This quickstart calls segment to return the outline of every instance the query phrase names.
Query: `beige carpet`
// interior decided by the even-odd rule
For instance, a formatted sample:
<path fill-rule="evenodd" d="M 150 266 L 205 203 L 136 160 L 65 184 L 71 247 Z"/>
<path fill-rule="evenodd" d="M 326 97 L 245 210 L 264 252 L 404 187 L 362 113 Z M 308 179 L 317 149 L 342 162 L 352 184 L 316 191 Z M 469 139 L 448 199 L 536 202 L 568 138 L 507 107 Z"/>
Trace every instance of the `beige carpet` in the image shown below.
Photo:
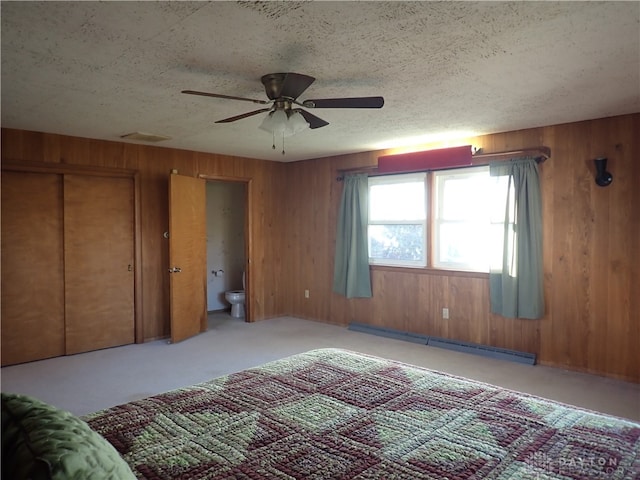
<path fill-rule="evenodd" d="M 223 313 L 210 315 L 208 332 L 177 344 L 160 341 L 114 348 L 1 368 L 1 390 L 32 395 L 75 414 L 81 415 L 172 389 L 189 385 L 290 355 L 318 348 L 335 347 L 367 353 L 462 376 L 578 406 L 640 421 L 640 385 L 616 380 L 541 366 L 532 366 L 487 358 L 351 331 L 341 327 L 289 317 L 283 317 L 249 324 Z"/>

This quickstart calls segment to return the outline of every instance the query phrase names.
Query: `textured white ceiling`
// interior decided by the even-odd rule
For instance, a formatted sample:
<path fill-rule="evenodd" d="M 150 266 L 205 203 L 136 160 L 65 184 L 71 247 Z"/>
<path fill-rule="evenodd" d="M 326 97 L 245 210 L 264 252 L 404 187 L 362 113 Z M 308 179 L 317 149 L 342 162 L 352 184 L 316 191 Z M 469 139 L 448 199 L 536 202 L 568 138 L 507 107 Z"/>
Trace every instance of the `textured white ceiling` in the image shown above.
<path fill-rule="evenodd" d="M 172 137 L 155 145 L 281 161 L 290 161 L 422 143 L 443 137 L 464 137 L 610 116 L 640 111 L 640 2 L 112 2 L 1 2 L 1 126 L 117 141 L 121 135 L 138 131 Z M 330 123 L 327 127 L 306 131 L 286 140 L 286 156 L 271 148 L 271 135 L 257 128 L 266 113 L 224 125 L 214 121 L 261 108 L 248 102 L 184 95 L 179 91 L 189 89 L 266 100 L 260 77 L 271 72 L 298 72 L 317 79 L 298 99 L 382 95 L 386 102 L 381 110 L 314 109 L 309 111 Z"/>

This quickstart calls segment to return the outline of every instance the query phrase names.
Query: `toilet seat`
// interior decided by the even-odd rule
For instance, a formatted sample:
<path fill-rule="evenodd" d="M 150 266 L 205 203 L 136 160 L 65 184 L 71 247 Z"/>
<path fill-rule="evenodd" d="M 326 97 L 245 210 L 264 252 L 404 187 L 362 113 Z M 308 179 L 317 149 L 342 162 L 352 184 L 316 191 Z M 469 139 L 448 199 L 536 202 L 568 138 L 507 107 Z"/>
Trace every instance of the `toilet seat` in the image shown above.
<path fill-rule="evenodd" d="M 225 291 L 225 298 L 231 305 L 231 316 L 235 318 L 244 318 L 244 313 L 245 291 L 243 290 Z"/>
<path fill-rule="evenodd" d="M 243 318 L 245 314 L 244 313 L 245 290 L 234 290 L 225 292 L 225 298 L 231 305 L 231 316 L 235 318 Z M 245 286 L 245 273 L 243 270 L 242 279 L 242 283 L 244 289 Z"/>

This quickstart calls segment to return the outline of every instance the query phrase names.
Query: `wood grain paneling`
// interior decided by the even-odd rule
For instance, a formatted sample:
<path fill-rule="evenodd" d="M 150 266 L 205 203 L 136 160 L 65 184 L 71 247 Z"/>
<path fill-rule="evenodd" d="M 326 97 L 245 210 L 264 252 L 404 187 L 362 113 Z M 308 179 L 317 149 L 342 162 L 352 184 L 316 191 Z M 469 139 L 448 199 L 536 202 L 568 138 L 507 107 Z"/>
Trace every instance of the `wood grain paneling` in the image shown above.
<path fill-rule="evenodd" d="M 507 319 L 489 314 L 487 277 L 442 272 L 372 268 L 373 299 L 346 299 L 332 292 L 336 216 L 343 183 L 336 181 L 338 170 L 377 164 L 377 156 L 395 152 L 375 151 L 285 164 L 226 156 L 2 129 L 2 159 L 85 163 L 134 169 L 140 172 L 142 224 L 144 339 L 159 338 L 168 334 L 168 312 L 167 245 L 161 234 L 168 229 L 167 194 L 168 171 L 176 167 L 184 175 L 208 174 L 252 179 L 249 200 L 251 259 L 251 312 L 255 320 L 286 314 L 343 325 L 355 321 L 536 353 L 540 363 L 640 382 L 640 359 L 635 351 L 640 335 L 640 162 L 640 113 L 616 117 L 481 136 L 462 140 L 489 152 L 544 145 L 550 147 L 553 156 L 542 165 L 545 318 L 536 321 Z M 606 155 L 614 181 L 607 189 L 595 186 L 593 158 Z M 441 308 L 450 308 L 450 320 L 441 319 Z M 310 298 L 304 298 L 304 289 L 310 289 Z"/>
<path fill-rule="evenodd" d="M 338 170 L 376 164 L 378 156 L 390 151 L 368 152 L 301 162 L 287 166 L 287 204 L 292 206 L 294 215 L 287 227 L 287 270 L 291 273 L 284 278 L 290 314 L 345 325 L 352 321 L 536 353 L 540 363 L 640 382 L 640 360 L 635 346 L 640 340 L 640 222 L 638 212 L 640 205 L 640 114 L 475 137 L 466 141 L 489 152 L 544 145 L 551 148 L 552 157 L 541 166 L 543 217 L 545 317 L 538 321 L 503 318 L 489 313 L 488 278 L 476 275 L 468 276 L 444 272 L 372 268 L 373 299 L 348 299 L 329 292 L 323 309 L 303 298 L 302 289 L 312 284 L 324 294 L 332 281 L 336 214 L 342 186 L 335 178 Z M 595 186 L 593 158 L 607 156 L 614 181 L 607 189 Z M 450 320 L 441 319 L 442 307 L 450 308 Z"/>
<path fill-rule="evenodd" d="M 288 252 L 281 247 L 285 244 L 283 230 L 288 220 L 284 192 L 287 187 L 284 172 L 287 165 L 282 163 L 132 144 L 9 129 L 2 129 L 2 160 L 37 162 L 124 168 L 138 171 L 140 213 L 141 275 L 141 312 L 142 320 L 138 342 L 167 337 L 170 329 L 169 312 L 168 243 L 163 234 L 168 230 L 168 177 L 171 169 L 177 169 L 181 175 L 194 176 L 201 174 L 222 177 L 245 178 L 251 185 L 248 206 L 251 223 L 248 234 L 252 246 L 250 278 L 251 287 L 247 301 L 252 320 L 259 320 L 278 316 L 287 313 L 282 292 L 283 264 Z"/>
<path fill-rule="evenodd" d="M 31 361 L 64 354 L 64 313 L 63 256 L 62 176 L 54 174 L 28 173 L 4 171 L 2 175 L 2 210 L 1 214 L 2 224 L 1 260 L 2 264 L 1 335 L 2 365 Z"/>

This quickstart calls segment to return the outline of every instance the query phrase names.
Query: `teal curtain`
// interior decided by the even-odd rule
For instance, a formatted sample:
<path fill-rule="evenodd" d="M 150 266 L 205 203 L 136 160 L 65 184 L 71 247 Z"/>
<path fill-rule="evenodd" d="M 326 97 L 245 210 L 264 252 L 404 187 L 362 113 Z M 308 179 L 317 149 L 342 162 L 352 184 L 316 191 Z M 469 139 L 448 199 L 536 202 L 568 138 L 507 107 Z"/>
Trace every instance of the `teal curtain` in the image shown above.
<path fill-rule="evenodd" d="M 490 176 L 508 176 L 508 191 L 505 203 L 505 213 L 503 226 L 501 265 L 492 266 L 490 273 L 491 312 L 510 318 L 538 319 L 544 317 L 541 195 L 538 169 L 536 161 L 530 158 L 502 162 L 497 162 L 490 165 Z"/>
<path fill-rule="evenodd" d="M 363 297 L 368 298 L 372 297 L 368 255 L 368 174 L 355 174 L 344 176 L 344 187 L 338 214 L 333 288 L 334 292 L 338 293 L 348 298 Z"/>

